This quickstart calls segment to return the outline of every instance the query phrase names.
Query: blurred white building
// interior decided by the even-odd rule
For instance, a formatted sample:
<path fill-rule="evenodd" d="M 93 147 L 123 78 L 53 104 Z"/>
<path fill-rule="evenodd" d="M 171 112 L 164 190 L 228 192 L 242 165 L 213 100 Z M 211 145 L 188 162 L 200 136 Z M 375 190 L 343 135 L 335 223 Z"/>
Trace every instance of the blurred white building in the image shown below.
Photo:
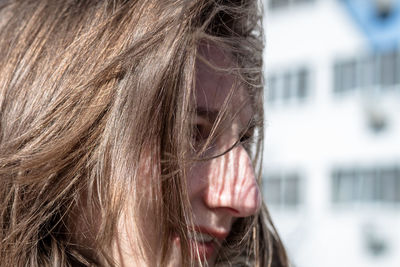
<path fill-rule="evenodd" d="M 266 40 L 266 75 L 265 110 L 266 114 L 264 168 L 264 193 L 275 223 L 295 266 L 302 267 L 400 267 L 400 45 L 400 0 L 264 0 Z"/>

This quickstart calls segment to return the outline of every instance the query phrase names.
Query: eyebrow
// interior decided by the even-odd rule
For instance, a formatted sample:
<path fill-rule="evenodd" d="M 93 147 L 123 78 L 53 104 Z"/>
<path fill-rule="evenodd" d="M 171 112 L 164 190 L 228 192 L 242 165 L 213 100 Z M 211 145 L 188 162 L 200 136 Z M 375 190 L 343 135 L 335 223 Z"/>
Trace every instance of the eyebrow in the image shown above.
<path fill-rule="evenodd" d="M 215 109 L 209 109 L 205 107 L 201 107 L 201 106 L 196 108 L 197 115 L 206 119 L 212 124 L 215 122 L 218 116 L 220 111 Z M 254 130 L 255 127 L 256 129 L 256 123 L 253 116 L 251 116 L 251 118 L 243 125 L 245 129 L 250 130 Z"/>

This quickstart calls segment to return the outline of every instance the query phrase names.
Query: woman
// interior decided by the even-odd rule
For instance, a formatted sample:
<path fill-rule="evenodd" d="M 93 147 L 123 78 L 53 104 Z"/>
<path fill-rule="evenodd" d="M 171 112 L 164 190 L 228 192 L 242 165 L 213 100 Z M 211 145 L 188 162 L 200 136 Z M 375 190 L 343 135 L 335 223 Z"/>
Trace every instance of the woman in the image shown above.
<path fill-rule="evenodd" d="M 231 0 L 166 1 L 152 0 L 133 1 L 123 0 L 7 0 L 0 2 L 0 210 L 1 235 L 0 266 L 273 266 L 288 266 L 284 250 L 264 207 L 260 207 L 259 173 L 255 174 L 252 166 L 259 166 L 262 140 L 262 97 L 260 19 L 257 1 Z"/>

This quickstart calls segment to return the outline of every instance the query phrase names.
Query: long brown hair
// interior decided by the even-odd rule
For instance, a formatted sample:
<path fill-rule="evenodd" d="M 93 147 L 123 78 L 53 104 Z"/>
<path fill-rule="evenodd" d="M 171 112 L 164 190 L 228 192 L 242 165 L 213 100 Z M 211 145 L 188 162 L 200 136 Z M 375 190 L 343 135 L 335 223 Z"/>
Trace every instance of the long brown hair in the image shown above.
<path fill-rule="evenodd" d="M 187 226 L 191 224 L 190 205 L 186 190 L 185 174 L 190 138 L 195 65 L 200 42 L 211 42 L 231 54 L 235 60 L 235 74 L 251 93 L 253 104 L 258 111 L 258 136 L 253 155 L 254 163 L 261 171 L 262 133 L 262 37 L 260 7 L 258 1 L 244 0 L 176 0 L 172 1 L 146 0 L 8 0 L 0 2 L 0 241 L 0 266 L 111 266 L 116 264 L 110 254 L 118 224 L 129 194 L 137 204 L 144 195 L 139 189 L 144 182 L 150 188 L 146 193 L 152 202 L 161 248 L 153 264 L 164 267 L 168 259 L 169 246 L 172 233 L 177 232 L 183 241 L 190 235 Z M 285 252 L 265 207 L 254 217 L 239 220 L 235 223 L 232 236 L 228 238 L 225 252 L 218 259 L 219 264 L 240 264 L 252 266 L 288 266 Z M 183 266 L 191 264 L 189 249 L 182 241 Z M 145 153 L 151 153 L 149 160 L 145 177 L 141 169 Z M 140 221 L 140 206 L 132 205 L 132 211 Z M 140 229 L 136 229 L 139 248 L 141 243 Z"/>

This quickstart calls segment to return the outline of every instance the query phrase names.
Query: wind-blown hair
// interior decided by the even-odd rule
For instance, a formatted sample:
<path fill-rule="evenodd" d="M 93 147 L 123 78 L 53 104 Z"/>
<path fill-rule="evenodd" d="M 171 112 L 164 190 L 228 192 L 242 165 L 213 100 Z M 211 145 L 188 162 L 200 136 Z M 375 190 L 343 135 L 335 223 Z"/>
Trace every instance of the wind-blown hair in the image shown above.
<path fill-rule="evenodd" d="M 257 116 L 258 137 L 252 154 L 253 163 L 260 172 L 262 144 L 262 38 L 260 8 L 257 1 L 245 0 L 139 0 L 1 0 L 0 8 L 0 266 L 113 266 L 115 262 L 111 255 L 120 220 L 129 199 L 133 199 L 132 211 L 137 229 L 132 229 L 138 249 L 145 247 L 142 226 L 144 208 L 140 204 L 144 198 L 149 199 L 160 239 L 160 250 L 154 254 L 154 266 L 166 266 L 172 234 L 177 233 L 182 241 L 183 266 L 192 264 L 187 242 L 192 221 L 190 204 L 187 193 L 185 168 L 188 163 L 192 120 L 195 65 L 200 44 L 214 44 L 233 58 L 236 67 L 230 70 L 250 94 Z M 218 264 L 253 266 L 288 266 L 284 250 L 265 207 L 257 215 L 236 221 L 218 260 Z M 144 185 L 149 189 L 145 193 L 140 190 Z"/>

